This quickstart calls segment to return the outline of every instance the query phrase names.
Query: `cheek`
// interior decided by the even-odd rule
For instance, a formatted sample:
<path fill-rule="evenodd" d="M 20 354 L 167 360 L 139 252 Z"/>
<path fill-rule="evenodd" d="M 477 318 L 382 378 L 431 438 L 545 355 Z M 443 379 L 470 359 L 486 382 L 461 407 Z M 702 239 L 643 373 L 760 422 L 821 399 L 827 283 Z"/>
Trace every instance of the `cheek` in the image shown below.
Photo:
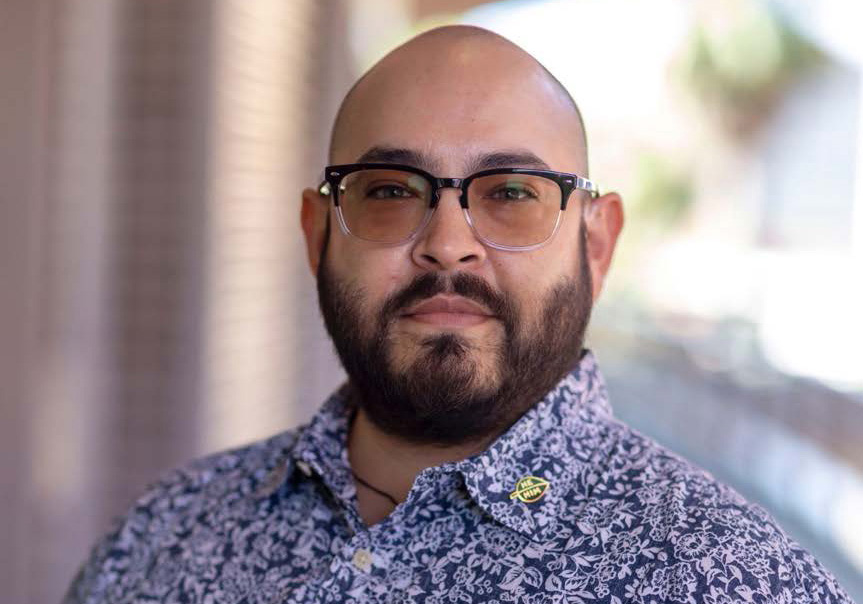
<path fill-rule="evenodd" d="M 362 244 L 341 241 L 331 249 L 333 253 L 332 265 L 339 276 L 354 289 L 363 291 L 364 308 L 379 309 L 386 298 L 405 286 L 410 279 L 405 267 L 409 267 L 408 252 L 402 248 L 372 248 L 364 249 Z"/>
<path fill-rule="evenodd" d="M 497 268 L 495 286 L 518 306 L 519 329 L 531 331 L 542 327 L 538 322 L 543 320 L 542 315 L 549 292 L 564 280 L 571 279 L 578 279 L 578 264 L 577 249 L 565 249 L 561 246 L 550 245 L 531 252 L 513 252 L 490 255 L 490 263 Z"/>
<path fill-rule="evenodd" d="M 490 262 L 494 269 L 494 280 L 492 284 L 511 297 L 523 304 L 528 304 L 530 300 L 540 299 L 543 292 L 556 283 L 562 278 L 573 274 L 573 268 L 561 252 L 541 249 L 531 252 L 501 252 L 504 256 L 490 255 Z"/>

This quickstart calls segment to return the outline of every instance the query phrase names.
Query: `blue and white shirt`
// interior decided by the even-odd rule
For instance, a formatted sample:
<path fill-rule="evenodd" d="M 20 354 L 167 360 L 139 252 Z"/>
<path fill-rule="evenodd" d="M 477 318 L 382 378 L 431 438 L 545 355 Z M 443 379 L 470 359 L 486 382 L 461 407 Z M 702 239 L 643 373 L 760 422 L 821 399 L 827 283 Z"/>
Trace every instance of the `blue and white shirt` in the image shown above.
<path fill-rule="evenodd" d="M 195 604 L 275 604 L 308 602 L 437 603 L 687 603 L 691 604 L 852 602 L 835 580 L 813 557 L 783 533 L 764 510 L 743 500 L 735 491 L 612 417 L 604 383 L 592 354 L 587 350 L 576 368 L 483 452 L 467 459 L 424 469 L 417 477 L 408 496 L 386 519 L 368 528 L 360 518 L 346 447 L 351 407 L 343 388 L 331 396 L 308 424 L 251 445 L 207 456 L 169 473 L 151 487 L 94 547 L 66 595 L 66 604 L 182 603 Z"/>

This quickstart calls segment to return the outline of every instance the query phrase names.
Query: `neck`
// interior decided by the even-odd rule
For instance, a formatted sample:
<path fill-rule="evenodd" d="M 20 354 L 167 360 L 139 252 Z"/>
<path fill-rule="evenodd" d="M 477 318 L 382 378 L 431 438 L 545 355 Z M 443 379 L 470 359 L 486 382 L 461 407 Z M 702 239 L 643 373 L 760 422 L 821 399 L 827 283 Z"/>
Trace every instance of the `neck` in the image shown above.
<path fill-rule="evenodd" d="M 486 438 L 467 444 L 446 447 L 410 443 L 383 432 L 372 423 L 361 407 L 357 411 L 351 424 L 348 439 L 348 454 L 351 467 L 356 474 L 375 487 L 387 493 L 400 502 L 406 499 L 416 477 L 423 469 L 449 462 L 459 461 L 482 451 L 488 446 L 490 439 Z M 368 492 L 365 488 L 358 486 L 357 493 L 361 505 L 365 497 L 368 502 L 376 498 L 380 501 L 380 496 Z M 388 503 L 390 509 L 392 504 Z"/>

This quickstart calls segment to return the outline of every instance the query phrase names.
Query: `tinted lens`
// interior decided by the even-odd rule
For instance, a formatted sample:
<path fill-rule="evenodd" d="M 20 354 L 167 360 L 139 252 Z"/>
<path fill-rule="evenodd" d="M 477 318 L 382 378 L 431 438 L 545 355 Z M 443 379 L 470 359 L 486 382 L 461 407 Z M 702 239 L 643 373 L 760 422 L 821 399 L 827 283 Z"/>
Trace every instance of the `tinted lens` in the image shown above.
<path fill-rule="evenodd" d="M 429 207 L 430 189 L 428 181 L 415 174 L 398 170 L 370 169 L 352 173 L 343 178 L 338 193 L 340 207 L 346 224 L 351 233 L 364 239 L 385 243 L 394 243 L 406 240 L 421 226 Z"/>
<path fill-rule="evenodd" d="M 518 247 L 542 243 L 553 234 L 560 213 L 561 193 L 558 183 L 545 177 L 522 174 L 500 174 L 480 177 L 472 181 L 468 190 L 469 213 L 479 235 L 491 242 L 502 245 Z"/>

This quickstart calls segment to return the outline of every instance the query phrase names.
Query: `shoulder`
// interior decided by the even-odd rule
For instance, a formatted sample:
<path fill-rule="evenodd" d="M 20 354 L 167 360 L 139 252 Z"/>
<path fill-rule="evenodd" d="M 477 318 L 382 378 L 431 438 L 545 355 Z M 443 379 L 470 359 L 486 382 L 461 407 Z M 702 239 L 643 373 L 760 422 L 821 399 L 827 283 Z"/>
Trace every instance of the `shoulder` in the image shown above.
<path fill-rule="evenodd" d="M 124 514 L 114 518 L 108 531 L 94 544 L 65 595 L 64 604 L 104 601 L 105 590 L 122 589 L 123 585 L 138 578 L 137 573 L 143 572 L 148 561 L 158 549 L 164 536 L 192 524 L 204 513 L 211 517 L 215 508 L 226 509 L 233 504 L 249 500 L 249 495 L 266 482 L 273 469 L 285 460 L 296 442 L 297 430 L 293 429 L 253 443 L 212 453 L 165 472 L 145 487 Z"/>
<path fill-rule="evenodd" d="M 225 498 L 233 498 L 245 496 L 253 492 L 279 463 L 283 461 L 293 448 L 297 434 L 297 430 L 288 430 L 260 441 L 212 453 L 192 460 L 183 465 L 165 472 L 143 489 L 143 494 L 135 501 L 133 509 L 145 509 L 155 514 L 168 514 L 181 512 L 186 509 L 206 506 L 211 502 L 225 502 Z"/>
<path fill-rule="evenodd" d="M 773 518 L 761 507 L 748 501 L 732 488 L 716 479 L 709 473 L 615 419 L 607 425 L 612 437 L 597 468 L 597 483 L 576 523 L 580 532 L 591 535 L 602 565 L 617 568 L 629 596 L 636 602 L 675 600 L 717 603 L 744 601 L 771 602 L 851 602 L 829 572 L 808 552 L 782 531 Z"/>

